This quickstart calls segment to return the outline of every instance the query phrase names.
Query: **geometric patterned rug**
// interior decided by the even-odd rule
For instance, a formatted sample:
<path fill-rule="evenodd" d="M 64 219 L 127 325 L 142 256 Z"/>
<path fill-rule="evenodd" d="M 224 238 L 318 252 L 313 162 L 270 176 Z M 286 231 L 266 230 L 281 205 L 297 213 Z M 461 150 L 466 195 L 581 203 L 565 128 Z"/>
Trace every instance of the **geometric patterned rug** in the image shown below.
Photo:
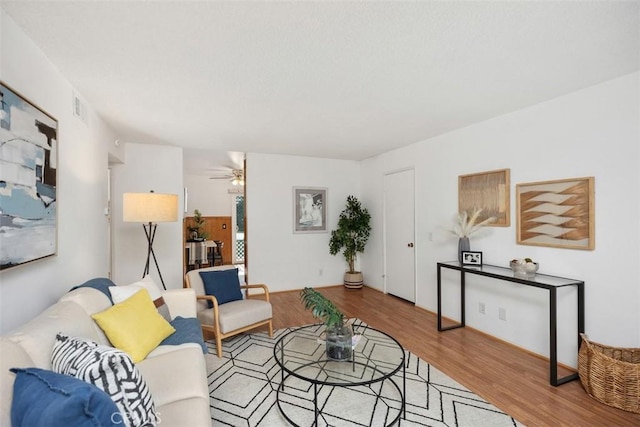
<path fill-rule="evenodd" d="M 212 426 L 274 427 L 290 425 L 282 416 L 276 402 L 276 393 L 281 381 L 281 371 L 274 359 L 273 348 L 276 341 L 284 334 L 296 328 L 274 330 L 273 339 L 263 332 L 242 334 L 223 340 L 223 358 L 217 358 L 215 341 L 206 341 L 209 352 L 206 356 L 211 408 Z M 409 352 L 405 350 L 406 378 L 406 419 L 400 419 L 400 427 L 420 426 L 477 427 L 523 426 L 515 420 L 438 370 Z M 382 406 L 376 398 L 376 390 L 369 390 L 369 386 L 357 387 L 321 387 L 318 398 L 322 413 L 317 427 L 385 426 L 389 419 L 394 419 L 401 405 L 398 398 L 395 402 L 385 402 Z M 305 420 L 300 424 L 306 427 L 314 427 L 313 406 L 308 404 L 313 395 L 312 385 L 289 386 L 287 382 L 286 393 L 281 393 L 281 401 L 286 401 L 290 410 L 298 411 L 295 418 Z M 365 324 L 356 319 L 355 324 Z"/>

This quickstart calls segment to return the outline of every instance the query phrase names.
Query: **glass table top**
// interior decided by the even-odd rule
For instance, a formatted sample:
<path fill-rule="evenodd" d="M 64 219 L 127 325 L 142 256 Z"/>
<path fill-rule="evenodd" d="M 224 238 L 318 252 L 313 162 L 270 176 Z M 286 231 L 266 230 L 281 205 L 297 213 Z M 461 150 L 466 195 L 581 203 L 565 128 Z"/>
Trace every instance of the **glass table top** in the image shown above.
<path fill-rule="evenodd" d="M 470 273 L 498 278 L 532 286 L 544 287 L 545 288 L 579 285 L 585 284 L 581 280 L 556 276 L 538 273 L 534 276 L 525 278 L 515 276 L 511 268 L 485 264 L 481 266 L 476 266 L 462 265 L 457 261 L 451 261 L 447 262 L 439 262 L 438 264 L 446 268 L 458 270 L 463 270 Z"/>
<path fill-rule="evenodd" d="M 274 354 L 277 362 L 284 371 L 303 380 L 318 384 L 335 385 L 359 385 L 368 384 L 386 379 L 393 375 L 402 368 L 404 361 L 404 350 L 397 340 L 382 332 L 364 325 L 356 323 L 353 327 L 355 344 L 352 360 L 344 361 L 334 361 L 327 358 L 326 353 L 326 346 L 323 335 L 326 327 L 322 324 L 310 325 L 295 329 L 282 336 L 276 343 L 274 347 Z"/>

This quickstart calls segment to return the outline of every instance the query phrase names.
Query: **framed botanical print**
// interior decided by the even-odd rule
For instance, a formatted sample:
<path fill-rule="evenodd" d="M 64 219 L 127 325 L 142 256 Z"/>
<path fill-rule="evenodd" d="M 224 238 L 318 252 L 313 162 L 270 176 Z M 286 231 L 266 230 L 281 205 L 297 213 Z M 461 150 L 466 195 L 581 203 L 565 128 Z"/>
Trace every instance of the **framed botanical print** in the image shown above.
<path fill-rule="evenodd" d="M 327 232 L 327 188 L 298 187 L 293 187 L 293 215 L 294 221 L 293 233 L 320 233 Z"/>

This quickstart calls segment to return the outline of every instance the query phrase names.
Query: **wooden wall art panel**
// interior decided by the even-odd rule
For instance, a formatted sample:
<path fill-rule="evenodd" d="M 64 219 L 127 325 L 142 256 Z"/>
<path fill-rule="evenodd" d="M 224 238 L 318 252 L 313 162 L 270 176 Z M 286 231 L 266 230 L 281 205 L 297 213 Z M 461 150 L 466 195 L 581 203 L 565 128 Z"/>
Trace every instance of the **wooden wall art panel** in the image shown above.
<path fill-rule="evenodd" d="M 463 175 L 459 176 L 459 212 L 473 212 L 475 208 L 480 208 L 483 210 L 477 220 L 478 223 L 490 217 L 495 217 L 497 221 L 487 224 L 489 226 L 502 226 L 506 227 L 510 225 L 510 169 L 501 169 L 492 171 Z"/>
<path fill-rule="evenodd" d="M 595 248 L 594 188 L 595 182 L 594 177 L 578 178 L 520 184 L 516 185 L 517 205 L 517 244 L 591 250 Z"/>

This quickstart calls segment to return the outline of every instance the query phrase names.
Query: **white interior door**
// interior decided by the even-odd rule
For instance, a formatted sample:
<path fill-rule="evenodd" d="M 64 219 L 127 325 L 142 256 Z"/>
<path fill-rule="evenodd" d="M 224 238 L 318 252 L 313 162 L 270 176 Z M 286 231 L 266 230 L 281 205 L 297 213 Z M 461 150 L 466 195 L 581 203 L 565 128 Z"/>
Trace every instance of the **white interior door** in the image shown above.
<path fill-rule="evenodd" d="M 415 247 L 414 243 L 415 233 L 414 170 L 410 169 L 385 175 L 384 182 L 384 231 L 385 253 L 385 282 L 386 292 L 409 301 L 415 302 Z"/>

